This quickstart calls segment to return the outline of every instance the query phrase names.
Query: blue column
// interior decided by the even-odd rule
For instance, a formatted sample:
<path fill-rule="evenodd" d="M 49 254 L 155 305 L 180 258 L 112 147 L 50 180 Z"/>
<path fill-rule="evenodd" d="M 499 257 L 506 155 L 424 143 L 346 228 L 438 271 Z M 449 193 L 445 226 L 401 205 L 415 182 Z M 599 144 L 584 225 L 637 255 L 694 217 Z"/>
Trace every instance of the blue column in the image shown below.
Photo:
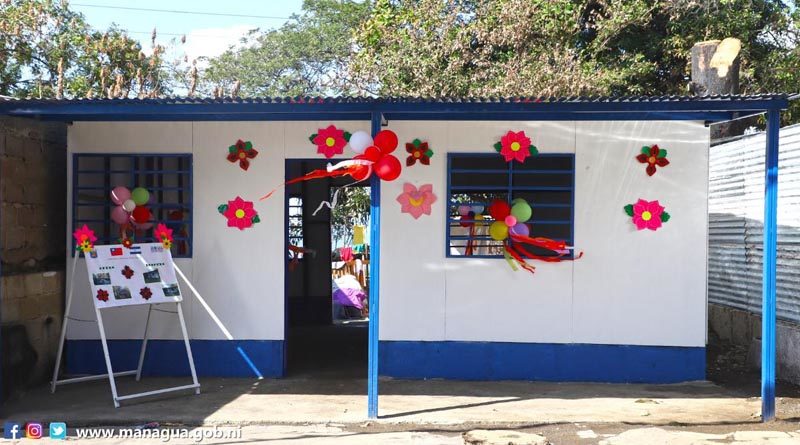
<path fill-rule="evenodd" d="M 373 419 L 378 418 L 378 386 L 379 312 L 380 259 L 380 188 L 381 180 L 373 172 L 370 182 L 370 255 L 369 306 L 368 373 L 368 418 Z M 371 122 L 371 132 L 374 137 L 381 129 L 381 113 L 373 111 Z"/>
<path fill-rule="evenodd" d="M 769 109 L 767 115 L 766 151 L 765 168 L 765 190 L 763 240 L 763 275 L 762 298 L 762 379 L 761 386 L 762 408 L 762 421 L 769 421 L 775 418 L 776 311 L 776 278 L 778 178 L 779 138 L 780 118 L 779 109 Z"/>

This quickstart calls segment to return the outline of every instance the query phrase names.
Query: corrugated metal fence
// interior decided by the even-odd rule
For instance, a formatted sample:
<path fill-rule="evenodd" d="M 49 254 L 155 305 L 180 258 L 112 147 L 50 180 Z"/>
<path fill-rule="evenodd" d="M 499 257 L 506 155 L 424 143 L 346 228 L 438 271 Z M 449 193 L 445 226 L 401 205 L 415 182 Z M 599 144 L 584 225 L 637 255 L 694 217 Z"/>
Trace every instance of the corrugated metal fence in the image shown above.
<path fill-rule="evenodd" d="M 709 248 L 708 293 L 709 301 L 757 313 L 761 313 L 762 277 L 762 247 L 763 223 L 765 135 L 761 133 L 711 147 L 709 179 Z M 777 313 L 779 318 L 800 323 L 800 124 L 781 129 L 780 138 L 778 218 Z"/>

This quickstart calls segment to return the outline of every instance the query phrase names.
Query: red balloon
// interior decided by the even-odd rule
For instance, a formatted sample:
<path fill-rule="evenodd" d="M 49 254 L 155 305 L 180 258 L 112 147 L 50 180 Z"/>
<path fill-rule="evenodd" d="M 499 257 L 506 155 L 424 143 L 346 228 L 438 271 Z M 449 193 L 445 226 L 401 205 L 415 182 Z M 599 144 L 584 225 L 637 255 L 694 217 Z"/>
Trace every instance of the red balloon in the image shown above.
<path fill-rule="evenodd" d="M 373 146 L 369 146 L 362 155 L 356 156 L 357 159 L 363 159 L 368 160 L 373 162 L 377 162 L 382 156 L 381 150 L 377 147 Z"/>
<path fill-rule="evenodd" d="M 380 148 L 380 150 L 383 154 L 387 154 L 393 152 L 397 148 L 398 144 L 398 137 L 393 131 L 389 130 L 382 130 L 376 134 L 373 140 L 374 141 L 374 145 Z"/>
<path fill-rule="evenodd" d="M 377 176 L 386 181 L 392 181 L 398 177 L 399 177 L 402 168 L 399 160 L 395 157 L 391 155 L 387 155 L 378 160 L 374 165 L 374 169 Z"/>
<path fill-rule="evenodd" d="M 142 206 L 138 206 L 134 208 L 132 214 L 132 218 L 135 223 L 139 224 L 143 224 L 149 221 L 151 217 L 151 211 L 146 207 Z"/>
<path fill-rule="evenodd" d="M 491 204 L 488 209 L 489 213 L 495 221 L 503 221 L 510 213 L 511 209 L 509 204 L 505 201 L 499 199 L 495 199 Z"/>
<path fill-rule="evenodd" d="M 361 181 L 367 178 L 367 177 L 370 171 L 368 166 L 359 166 L 355 171 L 350 174 L 356 181 Z"/>

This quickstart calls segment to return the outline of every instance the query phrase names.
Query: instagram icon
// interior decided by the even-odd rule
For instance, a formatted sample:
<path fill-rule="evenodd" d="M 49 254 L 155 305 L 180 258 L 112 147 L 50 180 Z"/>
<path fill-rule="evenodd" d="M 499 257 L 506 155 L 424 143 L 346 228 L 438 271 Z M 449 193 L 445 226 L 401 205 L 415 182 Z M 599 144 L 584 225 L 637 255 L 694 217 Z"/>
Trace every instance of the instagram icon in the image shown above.
<path fill-rule="evenodd" d="M 31 439 L 41 439 L 42 435 L 43 428 L 41 423 L 32 422 L 28 422 L 25 426 L 25 437 Z"/>

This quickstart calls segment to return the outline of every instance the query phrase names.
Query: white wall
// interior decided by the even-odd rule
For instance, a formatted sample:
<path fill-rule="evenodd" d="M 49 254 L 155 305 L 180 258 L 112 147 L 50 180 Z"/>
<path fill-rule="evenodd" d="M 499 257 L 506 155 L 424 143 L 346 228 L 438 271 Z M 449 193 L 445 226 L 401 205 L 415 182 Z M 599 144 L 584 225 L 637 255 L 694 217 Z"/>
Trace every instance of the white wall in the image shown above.
<path fill-rule="evenodd" d="M 381 340 L 533 342 L 703 346 L 705 338 L 706 220 L 708 129 L 697 123 L 679 122 L 390 122 L 389 128 L 398 133 L 402 142 L 418 138 L 428 141 L 435 154 L 429 167 L 416 165 L 404 170 L 400 180 L 382 185 L 381 268 Z M 492 145 L 510 129 L 524 130 L 542 153 L 576 153 L 575 245 L 585 256 L 576 262 L 549 263 L 535 262 L 536 274 L 513 272 L 503 259 L 445 258 L 446 203 L 446 152 L 492 152 Z M 416 220 L 403 213 L 395 200 L 405 182 L 432 183 L 438 199 L 431 214 Z M 622 208 L 639 198 L 659 200 L 673 217 L 661 230 L 637 232 Z M 644 166 L 634 159 L 643 145 L 655 144 L 667 149 L 672 164 L 648 178 Z"/>
<path fill-rule="evenodd" d="M 708 128 L 692 122 L 389 122 L 401 141 L 396 154 L 404 162 L 404 143 L 417 138 L 428 141 L 435 153 L 430 166 L 417 165 L 404 169 L 400 179 L 382 185 L 381 234 L 381 340 L 444 340 L 704 346 L 705 333 L 706 203 Z M 369 122 L 323 122 L 76 123 L 69 128 L 69 152 L 193 152 L 194 164 L 194 258 L 176 260 L 237 339 L 283 339 L 284 196 L 281 189 L 268 201 L 255 203 L 263 222 L 243 232 L 227 228 L 216 206 L 238 195 L 253 201 L 284 180 L 285 158 L 320 158 L 307 136 L 332 123 L 349 131 L 369 130 Z M 509 129 L 525 130 L 541 152 L 576 154 L 575 243 L 585 256 L 577 262 L 549 263 L 535 262 L 536 274 L 512 271 L 503 259 L 445 258 L 446 152 L 492 152 L 494 143 Z M 438 198 L 431 215 L 416 220 L 401 212 L 396 199 L 404 182 L 431 183 Z M 622 208 L 640 198 L 659 199 L 673 217 L 661 230 L 637 232 Z M 109 338 L 138 338 L 144 325 L 144 307 L 107 311 Z M 191 337 L 205 339 L 223 338 L 201 306 L 188 296 L 185 305 Z M 670 165 L 649 178 L 634 157 L 642 146 L 655 143 L 669 151 Z M 227 147 L 240 138 L 252 141 L 260 152 L 247 173 L 225 161 Z M 93 319 L 91 298 L 80 293 L 89 286 L 81 261 L 76 275 L 73 317 Z M 173 314 L 155 313 L 155 338 L 180 338 Z M 68 338 L 98 338 L 95 324 L 71 323 Z"/>

